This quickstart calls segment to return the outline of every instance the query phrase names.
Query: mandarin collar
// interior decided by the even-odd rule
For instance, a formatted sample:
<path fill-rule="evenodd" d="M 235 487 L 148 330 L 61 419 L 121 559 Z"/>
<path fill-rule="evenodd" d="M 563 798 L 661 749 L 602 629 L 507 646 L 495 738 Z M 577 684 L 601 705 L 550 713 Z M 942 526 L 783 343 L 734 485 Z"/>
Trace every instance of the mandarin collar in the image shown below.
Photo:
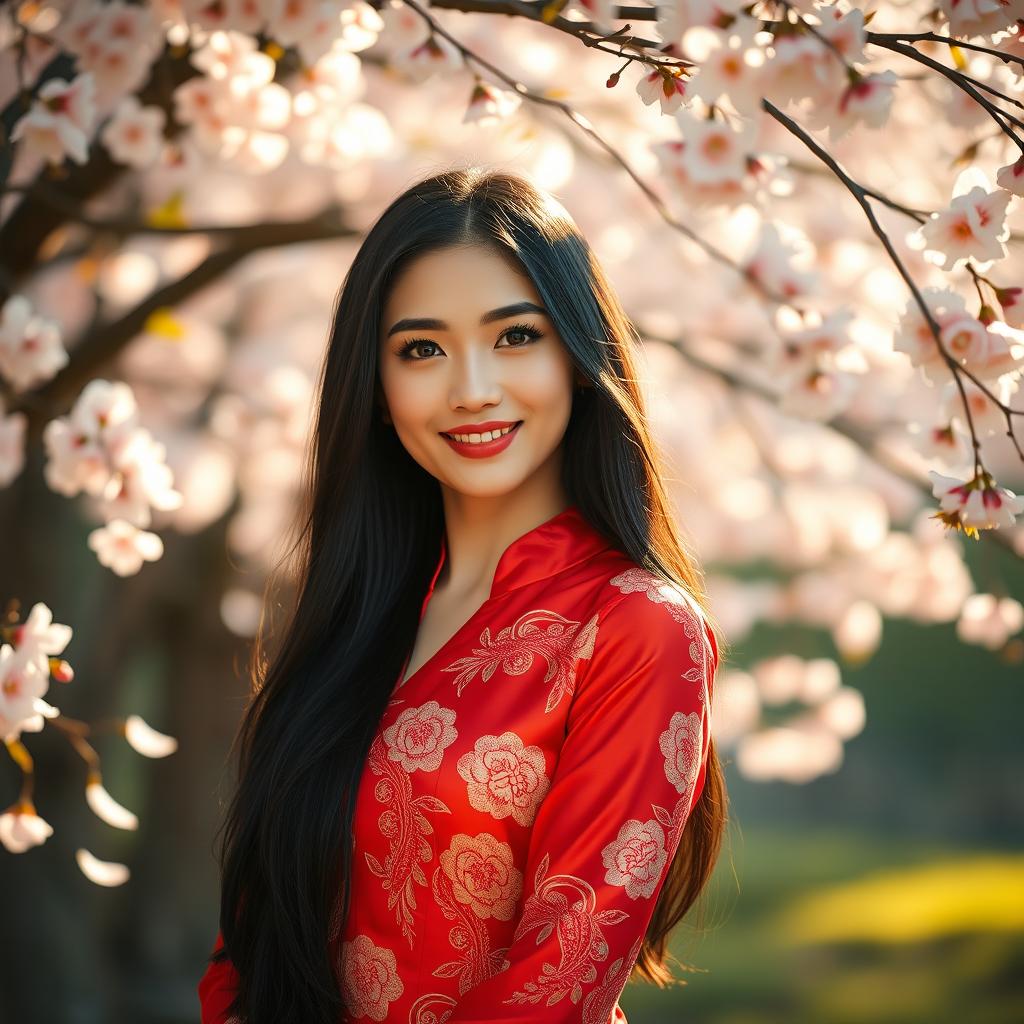
<path fill-rule="evenodd" d="M 570 504 L 567 508 L 529 530 L 511 542 L 499 558 L 489 595 L 490 599 L 530 583 L 540 581 L 589 558 L 612 546 L 608 540 L 590 524 L 576 504 Z M 442 533 L 440 554 L 424 602 L 424 609 L 447 556 L 447 538 L 445 529 Z"/>

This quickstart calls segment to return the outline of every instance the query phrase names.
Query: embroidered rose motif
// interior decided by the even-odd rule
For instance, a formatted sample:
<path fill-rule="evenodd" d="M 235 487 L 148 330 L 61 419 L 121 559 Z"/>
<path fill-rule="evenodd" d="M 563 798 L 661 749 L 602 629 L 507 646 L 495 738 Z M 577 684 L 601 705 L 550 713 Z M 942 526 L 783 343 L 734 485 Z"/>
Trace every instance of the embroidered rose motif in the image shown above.
<path fill-rule="evenodd" d="M 384 1021 L 388 1015 L 389 1003 L 398 999 L 404 991 L 404 985 L 397 973 L 395 952 L 385 947 L 377 946 L 368 936 L 360 934 L 353 941 L 342 943 L 343 979 L 344 998 L 354 1018 L 367 1017 L 375 1021 Z"/>
<path fill-rule="evenodd" d="M 664 767 L 666 776 L 680 794 L 689 793 L 698 779 L 701 763 L 702 725 L 700 716 L 695 711 L 688 714 L 678 711 L 673 714 L 668 727 L 659 737 L 659 746 L 665 758 Z"/>
<path fill-rule="evenodd" d="M 474 837 L 464 834 L 454 835 L 449 849 L 440 854 L 441 867 L 450 880 L 454 896 L 459 902 L 468 905 L 481 920 L 491 917 L 504 921 L 511 919 L 522 890 L 522 873 L 514 866 L 512 848 L 489 833 L 479 833 Z"/>
<path fill-rule="evenodd" d="M 523 741 L 515 732 L 507 731 L 500 736 L 487 735 L 480 737 L 474 745 L 474 750 L 463 755 L 456 764 L 459 775 L 468 782 L 468 800 L 474 809 L 488 813 L 498 820 L 512 816 L 517 823 L 524 826 L 530 825 L 542 800 L 550 787 L 550 782 L 545 773 L 545 759 L 543 751 L 537 746 L 524 747 Z"/>
<path fill-rule="evenodd" d="M 630 898 L 648 898 L 654 893 L 667 859 L 664 828 L 654 819 L 643 822 L 631 818 L 621 826 L 618 837 L 602 849 L 602 861 L 606 869 L 605 882 L 623 887 Z"/>
<path fill-rule="evenodd" d="M 417 708 L 408 708 L 401 712 L 393 724 L 384 731 L 383 736 L 388 748 L 387 756 L 390 760 L 399 762 L 405 770 L 410 772 L 415 770 L 434 771 L 439 768 L 445 751 L 457 737 L 458 733 L 454 726 L 456 715 L 455 711 L 441 706 L 432 700 Z"/>

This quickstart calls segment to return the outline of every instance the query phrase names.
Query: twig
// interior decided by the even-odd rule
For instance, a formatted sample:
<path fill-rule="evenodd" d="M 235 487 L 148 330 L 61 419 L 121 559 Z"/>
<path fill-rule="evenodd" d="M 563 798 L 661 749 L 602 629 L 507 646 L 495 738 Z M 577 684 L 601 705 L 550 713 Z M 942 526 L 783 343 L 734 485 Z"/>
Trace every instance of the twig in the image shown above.
<path fill-rule="evenodd" d="M 984 468 L 980 452 L 981 445 L 976 432 L 966 392 L 959 374 L 965 374 L 992 401 L 1003 410 L 1007 420 L 1007 434 L 1023 462 L 1024 454 L 1013 430 L 1012 414 L 1024 411 L 1007 409 L 996 397 L 968 368 L 959 364 L 947 351 L 942 341 L 938 324 L 911 275 L 893 247 L 888 235 L 880 226 L 861 186 L 843 171 L 835 159 L 814 140 L 805 130 L 768 100 L 762 100 L 769 113 L 801 141 L 834 171 L 862 208 L 876 234 L 909 288 L 933 336 L 939 351 L 951 372 L 960 395 L 974 450 L 974 474 Z"/>

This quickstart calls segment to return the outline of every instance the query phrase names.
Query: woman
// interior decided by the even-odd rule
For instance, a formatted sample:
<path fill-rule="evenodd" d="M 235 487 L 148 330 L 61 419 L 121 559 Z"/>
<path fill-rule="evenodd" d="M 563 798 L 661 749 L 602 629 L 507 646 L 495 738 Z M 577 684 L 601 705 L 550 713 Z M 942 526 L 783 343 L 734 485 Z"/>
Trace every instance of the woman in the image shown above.
<path fill-rule="evenodd" d="M 635 334 L 587 244 L 559 203 L 517 175 L 475 169 L 446 172 L 416 183 L 389 206 L 365 238 L 341 289 L 322 375 L 300 526 L 294 607 L 275 657 L 253 656 L 257 685 L 238 735 L 240 776 L 223 835 L 221 929 L 199 990 L 203 1024 L 333 1024 L 337 1021 L 508 1022 L 625 1021 L 617 1000 L 632 970 L 662 985 L 667 981 L 666 940 L 711 876 L 726 819 L 726 795 L 710 729 L 710 701 L 721 641 L 706 609 L 699 571 L 675 533 L 636 378 Z"/>

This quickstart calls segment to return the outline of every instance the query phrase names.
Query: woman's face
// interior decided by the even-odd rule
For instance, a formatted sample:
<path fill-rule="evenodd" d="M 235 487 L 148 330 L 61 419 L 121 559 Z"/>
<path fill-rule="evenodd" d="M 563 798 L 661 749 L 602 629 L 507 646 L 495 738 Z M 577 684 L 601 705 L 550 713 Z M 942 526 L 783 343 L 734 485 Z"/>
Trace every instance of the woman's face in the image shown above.
<path fill-rule="evenodd" d="M 398 436 L 410 455 L 443 485 L 465 496 L 495 497 L 510 493 L 544 467 L 556 464 L 572 407 L 574 369 L 571 357 L 542 308 L 543 302 L 529 279 L 492 250 L 476 245 L 428 252 L 409 263 L 393 284 L 385 305 L 381 334 L 381 384 L 386 408 Z M 518 424 L 509 435 L 490 444 L 452 443 L 444 434 L 483 435 L 488 424 L 496 424 L 492 437 L 501 429 Z"/>

